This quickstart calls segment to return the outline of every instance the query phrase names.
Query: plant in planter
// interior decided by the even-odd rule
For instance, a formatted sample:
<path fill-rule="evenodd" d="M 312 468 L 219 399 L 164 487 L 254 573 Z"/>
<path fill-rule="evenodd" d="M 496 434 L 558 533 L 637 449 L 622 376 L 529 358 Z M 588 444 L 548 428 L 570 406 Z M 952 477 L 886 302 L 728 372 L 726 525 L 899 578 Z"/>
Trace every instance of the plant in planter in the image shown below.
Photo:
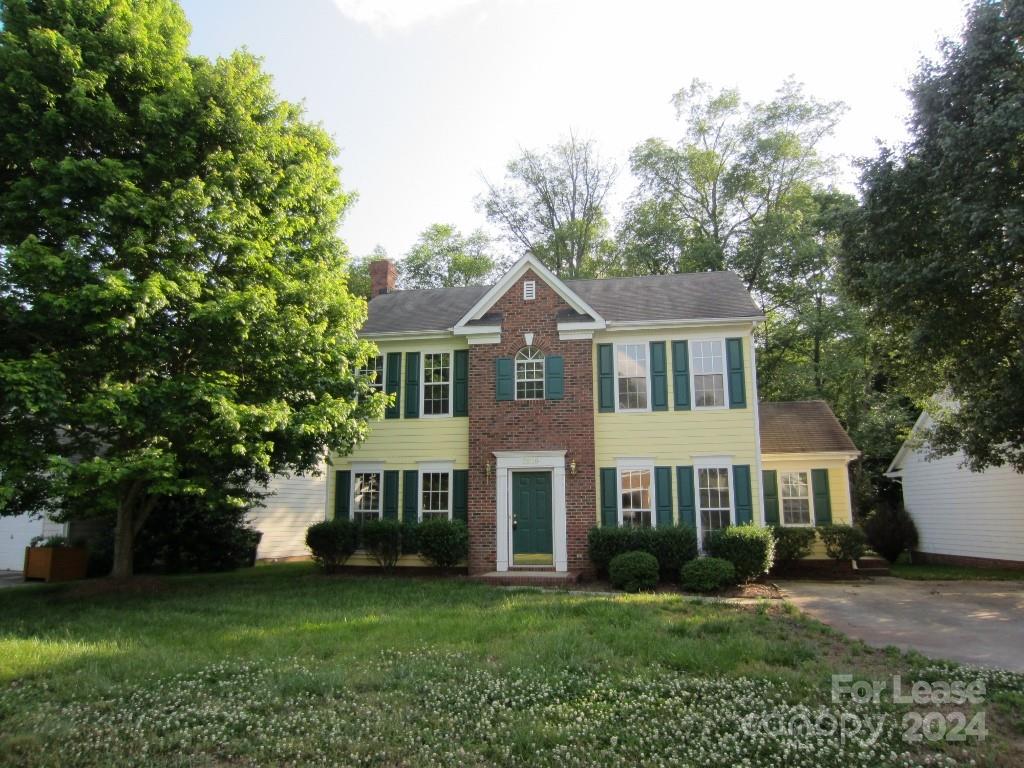
<path fill-rule="evenodd" d="M 62 536 L 40 537 L 32 540 L 26 549 L 24 578 L 28 580 L 33 579 L 40 579 L 44 581 L 67 581 L 80 579 L 86 577 L 88 558 L 88 553 L 84 547 L 73 546 L 67 538 Z"/>

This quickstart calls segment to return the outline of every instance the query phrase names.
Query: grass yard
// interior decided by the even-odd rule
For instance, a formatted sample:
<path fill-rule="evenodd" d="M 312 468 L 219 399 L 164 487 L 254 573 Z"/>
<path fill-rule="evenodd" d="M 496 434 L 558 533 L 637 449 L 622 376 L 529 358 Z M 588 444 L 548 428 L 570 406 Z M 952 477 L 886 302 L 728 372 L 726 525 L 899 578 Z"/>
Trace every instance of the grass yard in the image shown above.
<path fill-rule="evenodd" d="M 1012 569 L 984 568 L 964 566 L 897 563 L 891 566 L 891 575 L 910 580 L 984 580 L 988 581 L 1001 580 L 1024 580 L 1024 569 Z"/>
<path fill-rule="evenodd" d="M 899 671 L 906 679 L 972 680 L 976 673 L 854 643 L 778 604 L 728 606 L 663 595 L 613 597 L 491 588 L 464 580 L 427 580 L 321 576 L 304 564 L 289 564 L 224 575 L 143 579 L 128 592 L 108 593 L 99 583 L 0 590 L 0 766 L 243 766 L 254 765 L 477 766 L 871 766 L 968 764 L 1012 766 L 1024 764 L 1024 677 L 987 672 L 986 739 L 956 744 L 902 741 L 904 706 L 831 703 L 831 673 L 884 681 Z M 751 726 L 765 714 L 798 724 L 841 712 L 883 719 L 877 742 L 862 733 L 850 738 Z"/>

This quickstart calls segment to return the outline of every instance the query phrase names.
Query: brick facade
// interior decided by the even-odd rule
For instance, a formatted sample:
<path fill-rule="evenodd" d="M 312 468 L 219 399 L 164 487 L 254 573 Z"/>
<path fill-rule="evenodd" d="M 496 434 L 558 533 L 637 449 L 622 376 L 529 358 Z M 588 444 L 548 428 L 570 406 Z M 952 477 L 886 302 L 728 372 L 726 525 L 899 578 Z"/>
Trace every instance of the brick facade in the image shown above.
<path fill-rule="evenodd" d="M 529 270 L 488 311 L 501 314 L 501 343 L 470 346 L 469 360 L 469 462 L 469 518 L 470 546 L 469 569 L 472 575 L 496 570 L 496 477 L 486 475 L 486 465 L 495 463 L 494 451 L 566 450 L 566 519 L 568 570 L 588 573 L 591 567 L 586 554 L 587 532 L 596 522 L 596 500 L 592 340 L 560 341 L 556 324 L 559 313 L 572 311 L 568 304 L 544 281 Z M 495 359 L 514 356 L 525 345 L 525 333 L 534 333 L 533 344 L 547 355 L 561 355 L 564 359 L 564 396 L 563 400 L 523 401 L 497 401 L 495 390 Z M 530 302 L 523 299 L 523 282 L 535 280 L 536 298 Z M 576 475 L 570 473 L 568 467 L 575 460 Z"/>

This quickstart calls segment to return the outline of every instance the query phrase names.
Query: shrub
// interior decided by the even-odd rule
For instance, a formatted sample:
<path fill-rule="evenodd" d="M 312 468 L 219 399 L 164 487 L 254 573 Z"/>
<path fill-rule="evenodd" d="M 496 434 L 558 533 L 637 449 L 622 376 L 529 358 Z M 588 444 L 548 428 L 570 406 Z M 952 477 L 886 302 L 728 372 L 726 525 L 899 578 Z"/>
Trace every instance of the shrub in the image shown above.
<path fill-rule="evenodd" d="M 318 523 L 308 527 L 305 542 L 311 553 L 314 561 L 328 573 L 333 573 L 346 562 L 356 549 L 357 541 L 356 527 L 350 520 L 343 518 L 336 518 Z"/>
<path fill-rule="evenodd" d="M 712 592 L 736 584 L 736 571 L 734 565 L 729 561 L 714 557 L 703 557 L 688 562 L 681 568 L 681 582 L 683 587 L 688 590 L 698 592 Z"/>
<path fill-rule="evenodd" d="M 747 582 L 758 578 L 770 570 L 774 562 L 775 539 L 771 529 L 751 524 L 732 526 L 712 532 L 709 538 L 709 551 L 714 557 L 728 560 L 735 568 L 737 580 Z"/>
<path fill-rule="evenodd" d="M 692 528 L 671 526 L 658 528 L 614 527 L 592 528 L 588 534 L 588 555 L 600 574 L 605 575 L 609 573 L 609 565 L 614 556 L 633 551 L 644 551 L 654 556 L 658 561 L 662 578 L 675 580 L 683 563 L 697 556 L 696 532 Z"/>
<path fill-rule="evenodd" d="M 389 569 L 395 566 L 402 552 L 402 524 L 392 519 L 377 519 L 365 522 L 361 528 L 361 544 L 379 565 Z"/>
<path fill-rule="evenodd" d="M 660 575 L 663 580 L 676 581 L 679 577 L 682 566 L 686 563 L 696 558 L 698 554 L 697 535 L 693 528 L 682 526 L 674 526 L 657 528 L 649 531 L 649 542 L 651 549 L 647 550 L 656 557 L 659 565 Z"/>
<path fill-rule="evenodd" d="M 866 546 L 866 535 L 860 528 L 848 525 L 831 525 L 818 528 L 818 533 L 825 546 L 826 552 L 830 558 L 842 561 L 856 560 L 863 556 Z"/>
<path fill-rule="evenodd" d="M 636 592 L 653 589 L 658 583 L 659 568 L 657 559 L 648 552 L 638 550 L 619 554 L 613 557 L 608 567 L 610 581 L 614 588 L 629 592 Z"/>
<path fill-rule="evenodd" d="M 31 539 L 29 546 L 33 548 L 64 548 L 73 546 L 67 537 L 60 535 L 55 535 L 46 537 L 42 536 L 37 536 Z"/>
<path fill-rule="evenodd" d="M 913 520 L 902 504 L 895 505 L 882 501 L 871 513 L 862 524 L 868 542 L 871 548 L 891 563 L 895 562 L 902 553 L 916 547 L 918 542 L 918 533 Z"/>
<path fill-rule="evenodd" d="M 810 554 L 811 548 L 816 537 L 816 530 L 812 527 L 792 527 L 776 526 L 771 529 L 775 540 L 775 565 L 784 567 L 800 560 Z"/>
<path fill-rule="evenodd" d="M 462 521 L 451 521 L 444 519 L 426 520 L 417 527 L 420 554 L 438 568 L 451 568 L 465 560 L 468 555 L 469 538 L 467 526 Z"/>
<path fill-rule="evenodd" d="M 403 554 L 413 554 L 419 552 L 419 541 L 418 532 L 420 527 L 419 522 L 403 520 L 401 524 L 400 536 L 401 540 L 401 550 Z"/>

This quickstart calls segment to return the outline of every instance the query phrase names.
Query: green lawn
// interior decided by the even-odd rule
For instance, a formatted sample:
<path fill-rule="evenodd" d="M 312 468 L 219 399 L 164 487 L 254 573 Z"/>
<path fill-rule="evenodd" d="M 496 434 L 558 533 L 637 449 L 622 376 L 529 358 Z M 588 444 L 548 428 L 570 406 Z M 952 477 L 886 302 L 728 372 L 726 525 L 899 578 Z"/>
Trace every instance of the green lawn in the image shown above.
<path fill-rule="evenodd" d="M 856 644 L 780 605 L 724 606 L 667 595 L 617 597 L 490 588 L 464 579 L 431 580 L 320 576 L 305 564 L 263 567 L 234 574 L 142 580 L 128 592 L 107 592 L 100 583 L 0 590 L 0 765 L 39 766 L 118 765 L 177 766 L 318 765 L 421 766 L 576 766 L 693 765 L 878 766 L 932 764 L 1020 765 L 1024 756 L 1024 680 L 1021 675 L 986 673 L 988 739 L 957 745 L 909 745 L 901 740 L 903 706 L 831 703 L 831 673 L 884 681 L 897 671 L 906 679 L 973 679 L 973 672 Z M 840 713 L 885 718 L 878 740 L 743 728 L 750 718 L 772 713 L 794 723 Z"/>
<path fill-rule="evenodd" d="M 1017 570 L 1011 569 L 983 568 L 963 566 L 896 563 L 891 566 L 892 575 L 902 578 L 912 580 L 1024 580 L 1024 569 Z"/>

